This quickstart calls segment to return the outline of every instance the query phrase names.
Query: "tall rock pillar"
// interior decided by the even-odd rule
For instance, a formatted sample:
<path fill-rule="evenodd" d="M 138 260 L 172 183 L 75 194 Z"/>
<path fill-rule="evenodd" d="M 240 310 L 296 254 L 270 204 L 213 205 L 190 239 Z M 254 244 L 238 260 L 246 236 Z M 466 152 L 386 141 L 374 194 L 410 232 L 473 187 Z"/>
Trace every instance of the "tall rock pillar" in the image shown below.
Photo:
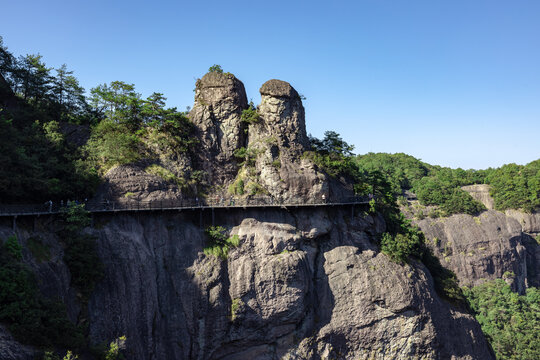
<path fill-rule="evenodd" d="M 200 141 L 200 147 L 197 155 L 198 159 L 198 166 L 207 172 L 211 184 L 221 185 L 234 178 L 238 168 L 233 152 L 244 145 L 245 139 L 245 126 L 241 120 L 242 111 L 247 108 L 247 98 L 243 83 L 231 74 L 225 73 L 209 72 L 196 82 L 195 102 L 189 117 L 196 127 Z"/>

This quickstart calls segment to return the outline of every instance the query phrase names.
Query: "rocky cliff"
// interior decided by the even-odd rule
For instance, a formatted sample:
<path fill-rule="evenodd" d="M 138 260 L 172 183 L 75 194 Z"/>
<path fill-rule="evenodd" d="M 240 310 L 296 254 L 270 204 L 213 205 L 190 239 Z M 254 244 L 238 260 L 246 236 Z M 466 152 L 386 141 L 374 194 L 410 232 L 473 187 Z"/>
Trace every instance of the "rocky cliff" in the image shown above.
<path fill-rule="evenodd" d="M 121 335 L 127 335 L 126 357 L 130 359 L 399 359 L 489 359 L 493 356 L 478 324 L 470 314 L 440 298 L 434 290 L 433 277 L 421 263 L 397 264 L 380 252 L 375 244 L 386 226 L 380 216 L 366 214 L 365 209 L 335 208 L 232 209 L 211 211 L 199 209 L 177 212 L 151 212 L 131 214 L 94 215 L 93 225 L 83 231 L 96 237 L 99 256 L 105 267 L 105 276 L 91 295 L 87 312 L 82 311 L 75 290 L 71 287 L 69 270 L 63 261 L 63 248 L 57 236 L 57 219 L 53 216 L 18 221 L 15 232 L 24 249 L 24 261 L 31 266 L 45 295 L 59 298 L 67 305 L 70 318 L 88 323 L 88 336 L 92 344 L 107 343 Z M 296 90 L 286 82 L 272 79 L 262 86 L 258 120 L 247 124 L 241 117 L 248 105 L 243 84 L 231 74 L 209 73 L 197 82 L 194 107 L 189 116 L 197 128 L 200 151 L 182 166 L 205 171 L 212 186 L 206 196 L 222 194 L 232 185 L 238 196 L 268 196 L 280 199 L 338 198 L 352 193 L 351 186 L 340 180 L 332 179 L 302 155 L 309 148 L 302 102 Z M 155 174 L 149 174 L 141 164 L 113 168 L 107 175 L 108 182 L 100 194 L 103 199 L 114 199 L 130 193 L 141 199 L 167 199 L 184 196 L 177 185 Z M 226 259 L 203 254 L 208 241 L 202 229 L 211 224 L 223 226 L 231 236 L 238 235 L 239 246 L 232 249 Z M 29 239 L 37 237 L 50 249 L 51 257 L 37 260 L 29 249 Z M 4 239 L 13 232 L 11 220 L 0 224 L 0 238 Z M 160 164 L 173 174 L 180 173 L 169 160 L 160 158 Z M 15 349 L 17 344 L 2 332 L 0 341 Z M 5 359 L 25 359 L 31 357 L 10 352 Z M 508 224 L 505 234 L 509 236 L 519 231 Z M 245 159 L 239 159 L 237 154 L 243 148 Z"/>
<path fill-rule="evenodd" d="M 540 231 L 540 213 L 527 214 L 519 211 L 511 210 L 504 213 L 493 210 L 487 210 L 476 216 L 460 214 L 445 218 L 427 218 L 416 222 L 424 233 L 428 244 L 439 258 L 442 264 L 455 272 L 461 285 L 473 286 L 492 279 L 503 278 L 513 286 L 514 290 L 523 293 L 528 286 L 540 286 L 540 248 L 534 238 Z M 493 201 L 489 194 L 489 187 L 485 185 L 477 185 L 463 188 L 478 200 L 483 202 L 487 208 L 492 208 Z"/>
<path fill-rule="evenodd" d="M 215 221 L 240 237 L 240 245 L 232 250 L 226 260 L 204 255 L 202 249 L 206 241 L 198 215 L 193 212 L 137 215 L 95 216 L 94 227 L 86 230 L 97 237 L 99 255 L 105 265 L 106 276 L 94 291 L 88 306 L 89 335 L 93 344 L 108 342 L 122 334 L 128 337 L 126 354 L 129 359 L 315 359 L 319 358 L 368 359 L 407 359 L 416 357 L 426 359 L 488 359 L 492 356 L 478 325 L 472 316 L 440 299 L 435 292 L 432 277 L 422 264 L 400 265 L 391 261 L 373 245 L 373 237 L 385 228 L 379 217 L 357 215 L 351 218 L 350 211 L 322 210 L 229 211 L 215 214 Z M 62 259 L 62 247 L 51 231 L 53 223 L 39 221 L 34 231 L 30 223 L 20 223 L 16 234 L 25 248 L 30 237 L 47 235 L 44 240 L 53 250 L 49 261 L 38 263 L 27 249 L 24 253 L 25 260 L 33 266 L 45 293 L 59 295 L 66 302 L 74 319 L 79 311 Z M 9 227 L 1 227 L 3 237 L 12 231 Z M 210 221 L 209 213 L 202 220 Z"/>

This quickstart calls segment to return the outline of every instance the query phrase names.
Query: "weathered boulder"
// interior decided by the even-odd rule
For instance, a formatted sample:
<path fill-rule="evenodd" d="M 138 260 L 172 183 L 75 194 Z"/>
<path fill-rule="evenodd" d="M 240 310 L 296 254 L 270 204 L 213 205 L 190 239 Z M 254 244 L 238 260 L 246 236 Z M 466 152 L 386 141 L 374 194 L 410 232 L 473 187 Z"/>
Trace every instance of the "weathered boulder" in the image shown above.
<path fill-rule="evenodd" d="M 145 171 L 145 165 L 123 165 L 117 166 L 111 169 L 105 174 L 103 183 L 98 191 L 97 196 L 91 201 L 96 204 L 109 201 L 120 202 L 124 202 L 132 200 L 143 201 L 172 200 L 180 199 L 182 195 L 180 190 L 176 184 L 165 179 L 155 174 Z"/>
<path fill-rule="evenodd" d="M 190 120 L 197 126 L 197 135 L 201 142 L 198 154 L 198 166 L 208 172 L 211 184 L 220 185 L 234 178 L 238 169 L 234 155 L 234 151 L 244 145 L 246 136 L 245 131 L 246 126 L 241 119 L 242 111 L 247 108 L 247 99 L 243 83 L 230 73 L 209 72 L 196 82 L 195 103 L 189 115 Z"/>
<path fill-rule="evenodd" d="M 521 211 L 515 210 L 506 210 L 505 213 L 508 216 L 513 218 L 517 220 L 521 226 L 523 231 L 529 234 L 536 235 L 540 235 L 540 212 L 526 213 Z"/>
<path fill-rule="evenodd" d="M 255 135 L 250 133 L 250 143 L 252 135 L 256 142 L 257 135 L 274 139 L 280 151 L 282 159 L 290 161 L 296 160 L 302 155 L 304 151 L 309 150 L 309 141 L 306 133 L 305 116 L 304 108 L 300 97 L 296 90 L 288 83 L 283 81 L 274 79 L 264 83 L 260 89 L 261 97 L 261 103 L 258 110 L 261 118 L 260 126 L 256 127 Z"/>

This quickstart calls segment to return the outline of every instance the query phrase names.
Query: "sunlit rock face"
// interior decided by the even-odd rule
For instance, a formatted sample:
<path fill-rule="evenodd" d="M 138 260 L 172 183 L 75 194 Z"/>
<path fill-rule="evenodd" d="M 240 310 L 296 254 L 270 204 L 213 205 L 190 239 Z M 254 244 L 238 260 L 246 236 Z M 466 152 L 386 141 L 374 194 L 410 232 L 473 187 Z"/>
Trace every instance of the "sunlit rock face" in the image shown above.
<path fill-rule="evenodd" d="M 508 210 L 504 213 L 492 210 L 494 201 L 489 194 L 489 185 L 472 185 L 463 188 L 489 209 L 475 216 L 459 214 L 444 218 L 428 218 L 415 221 L 426 236 L 427 243 L 444 266 L 455 272 L 462 286 L 477 286 L 488 280 L 503 278 L 511 285 L 514 291 L 524 293 L 527 287 L 540 285 L 540 248 L 534 238 L 540 233 L 540 214 L 534 212 L 530 214 L 515 210 Z"/>
<path fill-rule="evenodd" d="M 259 112 L 262 120 L 261 125 L 258 129 L 257 134 L 262 134 L 267 137 L 275 137 L 277 145 L 282 153 L 283 158 L 290 160 L 295 160 L 301 156 L 305 150 L 309 150 L 309 142 L 306 133 L 305 117 L 304 108 L 300 97 L 296 90 L 288 83 L 284 81 L 274 79 L 264 83 L 260 89 L 261 97 L 261 103 L 259 107 Z"/>
<path fill-rule="evenodd" d="M 309 160 L 303 157 L 304 152 L 309 150 L 309 143 L 306 131 L 304 110 L 301 99 L 297 92 L 289 83 L 279 80 L 270 80 L 263 84 L 260 90 L 261 96 L 261 102 L 258 108 L 259 121 L 249 126 L 248 148 L 256 154 L 255 167 L 255 173 L 265 190 L 273 197 L 285 201 L 307 199 L 322 199 L 322 195 L 329 196 L 329 179 L 325 174 L 317 170 L 316 166 Z"/>
<path fill-rule="evenodd" d="M 247 108 L 247 99 L 244 84 L 232 74 L 226 73 L 209 72 L 196 82 L 194 106 L 189 115 L 190 120 L 195 124 L 200 142 L 197 153 L 198 165 L 208 173 L 210 184 L 222 184 L 234 178 L 238 168 L 233 152 L 244 145 L 246 136 L 245 127 L 241 120 L 242 111 Z"/>

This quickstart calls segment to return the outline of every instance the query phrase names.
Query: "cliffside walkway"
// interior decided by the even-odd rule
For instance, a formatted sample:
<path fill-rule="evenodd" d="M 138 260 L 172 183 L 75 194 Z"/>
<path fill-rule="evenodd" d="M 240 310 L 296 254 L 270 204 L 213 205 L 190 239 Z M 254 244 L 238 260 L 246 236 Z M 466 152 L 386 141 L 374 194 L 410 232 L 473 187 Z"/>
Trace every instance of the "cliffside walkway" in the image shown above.
<path fill-rule="evenodd" d="M 366 197 L 351 197 L 339 199 L 332 199 L 327 201 L 321 198 L 311 199 L 296 199 L 281 201 L 268 197 L 262 198 L 211 198 L 201 199 L 193 198 L 177 200 L 137 201 L 132 200 L 118 201 L 106 201 L 97 203 L 92 201 L 85 203 L 85 209 L 92 213 L 114 213 L 125 212 L 189 210 L 249 208 L 288 208 L 311 207 L 329 207 L 336 206 L 365 205 L 369 204 L 370 198 Z M 64 204 L 52 203 L 47 202 L 43 204 L 0 205 L 0 217 L 35 216 L 57 214 L 62 213 Z"/>

